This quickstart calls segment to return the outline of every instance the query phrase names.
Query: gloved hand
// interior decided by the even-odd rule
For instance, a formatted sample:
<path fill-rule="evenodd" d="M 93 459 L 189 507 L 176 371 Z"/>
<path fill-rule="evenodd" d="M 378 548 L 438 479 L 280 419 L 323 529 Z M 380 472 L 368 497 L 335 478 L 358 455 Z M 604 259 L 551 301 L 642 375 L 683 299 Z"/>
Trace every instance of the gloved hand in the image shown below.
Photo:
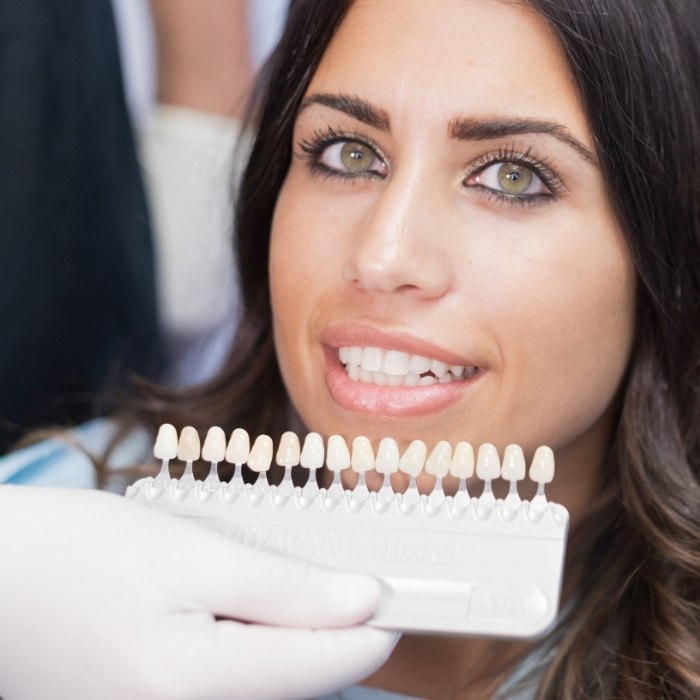
<path fill-rule="evenodd" d="M 261 700 L 277 698 L 310 698 L 361 679 L 383 663 L 396 642 L 395 635 L 358 625 L 372 613 L 379 601 L 380 584 L 368 577 L 337 573 L 249 548 L 184 520 L 153 511 L 120 497 L 101 492 L 0 486 L 0 695 L 7 700 L 185 700 Z"/>

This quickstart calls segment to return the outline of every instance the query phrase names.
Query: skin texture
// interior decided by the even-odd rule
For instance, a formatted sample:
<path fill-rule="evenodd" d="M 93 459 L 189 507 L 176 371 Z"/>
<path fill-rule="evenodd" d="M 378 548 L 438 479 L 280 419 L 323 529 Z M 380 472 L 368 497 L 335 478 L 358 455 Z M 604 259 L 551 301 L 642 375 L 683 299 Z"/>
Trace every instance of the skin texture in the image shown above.
<path fill-rule="evenodd" d="M 557 458 L 557 474 L 547 493 L 569 508 L 574 526 L 594 491 L 613 425 L 613 402 L 627 366 L 633 338 L 635 282 L 632 264 L 607 197 L 588 127 L 561 51 L 544 21 L 526 7 L 494 1 L 429 3 L 420 0 L 356 2 L 339 29 L 311 83 L 295 126 L 292 163 L 276 207 L 271 243 L 270 272 L 276 346 L 283 377 L 295 407 L 307 428 L 324 434 L 367 435 L 375 445 L 384 434 L 394 436 L 403 448 L 416 437 L 432 446 L 437 440 L 492 442 L 502 451 L 509 442 L 519 443 L 529 457 L 539 444 L 551 445 Z M 480 368 L 474 379 L 445 389 L 411 389 L 410 410 L 395 410 L 395 391 L 348 387 L 337 359 L 337 345 L 377 345 L 446 359 Z M 437 697 L 489 645 L 485 641 L 404 639 L 387 665 L 370 683 L 421 697 Z M 374 144 L 371 172 L 350 179 L 312 169 L 312 159 L 300 146 L 329 131 Z M 515 159 L 526 161 L 549 180 L 527 201 L 497 198 L 499 164 Z M 558 135 L 529 132 L 488 138 L 454 138 L 449 129 L 458 119 L 481 122 L 535 120 L 559 125 Z M 340 109 L 312 101 L 319 94 L 360 98 L 374 107 L 389 124 L 372 126 Z M 337 170 L 339 148 L 330 147 L 314 159 Z"/>

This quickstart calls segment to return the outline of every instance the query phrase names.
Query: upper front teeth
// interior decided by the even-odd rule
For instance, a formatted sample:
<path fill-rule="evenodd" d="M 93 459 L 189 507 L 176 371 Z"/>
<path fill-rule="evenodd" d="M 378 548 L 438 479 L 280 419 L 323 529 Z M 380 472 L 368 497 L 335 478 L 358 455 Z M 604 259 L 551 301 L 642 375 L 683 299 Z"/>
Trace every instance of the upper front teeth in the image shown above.
<path fill-rule="evenodd" d="M 476 371 L 476 367 L 466 367 L 462 365 L 449 365 L 436 359 L 395 350 L 384 350 L 374 347 L 346 346 L 339 348 L 339 358 L 341 363 L 347 367 L 348 373 L 352 379 L 394 385 L 401 383 L 412 385 L 438 381 L 444 381 L 469 377 Z M 396 378 L 404 378 L 408 381 L 396 382 Z"/>

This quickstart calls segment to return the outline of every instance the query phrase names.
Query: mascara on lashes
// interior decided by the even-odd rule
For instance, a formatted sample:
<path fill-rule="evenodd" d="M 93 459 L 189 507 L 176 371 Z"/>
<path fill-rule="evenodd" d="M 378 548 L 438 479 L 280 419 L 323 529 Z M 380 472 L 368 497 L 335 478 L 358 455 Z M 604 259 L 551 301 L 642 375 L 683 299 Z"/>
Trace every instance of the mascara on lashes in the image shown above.
<path fill-rule="evenodd" d="M 563 189 L 562 181 L 547 164 L 545 160 L 533 158 L 530 154 L 531 148 L 523 152 L 511 147 L 503 148 L 484 154 L 474 161 L 468 173 L 462 180 L 467 188 L 479 189 L 484 195 L 505 204 L 532 206 L 557 199 Z M 297 156 L 307 161 L 311 172 L 327 178 L 333 177 L 348 181 L 364 178 L 375 180 L 383 180 L 387 175 L 371 170 L 351 172 L 330 167 L 320 162 L 320 156 L 330 147 L 339 143 L 358 143 L 370 149 L 383 164 L 388 164 L 388 159 L 374 141 L 361 134 L 353 132 L 348 133 L 328 127 L 325 131 L 317 129 L 310 139 L 300 139 L 298 143 L 299 152 Z M 484 171 L 490 166 L 498 163 L 519 165 L 528 168 L 540 179 L 549 192 L 537 194 L 512 194 L 479 184 L 467 185 L 468 179 Z"/>

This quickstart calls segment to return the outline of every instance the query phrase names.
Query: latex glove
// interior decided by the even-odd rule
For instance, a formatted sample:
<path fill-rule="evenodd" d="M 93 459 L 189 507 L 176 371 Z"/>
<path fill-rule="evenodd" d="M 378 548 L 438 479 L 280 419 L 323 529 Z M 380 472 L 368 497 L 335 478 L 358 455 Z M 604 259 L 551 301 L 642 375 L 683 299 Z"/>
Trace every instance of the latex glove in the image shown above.
<path fill-rule="evenodd" d="M 154 511 L 120 497 L 101 492 L 0 486 L 0 695 L 7 700 L 151 700 L 261 700 L 276 698 L 310 698 L 362 679 L 385 661 L 396 640 L 392 634 L 358 625 L 374 611 L 380 595 L 379 583 L 368 577 L 337 573 L 246 547 L 184 520 Z"/>

